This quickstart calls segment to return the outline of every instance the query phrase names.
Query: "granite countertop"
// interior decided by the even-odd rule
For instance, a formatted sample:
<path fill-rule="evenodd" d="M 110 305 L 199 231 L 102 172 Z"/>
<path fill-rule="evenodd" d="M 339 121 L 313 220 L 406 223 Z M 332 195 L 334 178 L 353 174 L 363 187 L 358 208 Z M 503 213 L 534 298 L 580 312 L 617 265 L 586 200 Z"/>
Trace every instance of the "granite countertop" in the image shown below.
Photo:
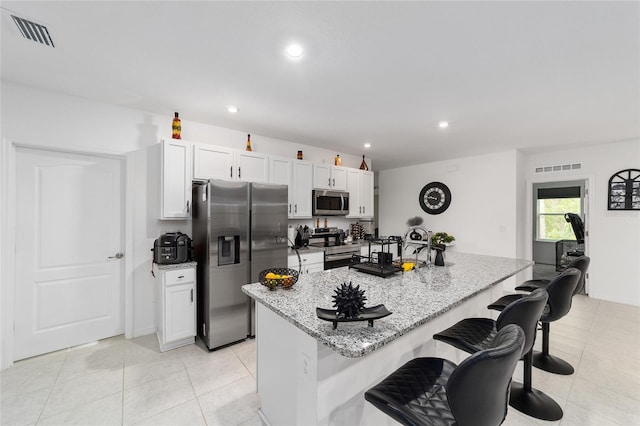
<path fill-rule="evenodd" d="M 197 266 L 197 262 L 193 261 L 189 261 L 191 262 L 187 262 L 175 264 L 156 264 L 159 270 L 172 270 L 183 269 Z"/>
<path fill-rule="evenodd" d="M 532 261 L 526 260 L 451 252 L 447 254 L 445 267 L 428 266 L 404 273 L 398 273 L 388 278 L 381 278 L 344 267 L 316 273 L 301 275 L 297 283 L 289 290 L 279 289 L 272 291 L 259 283 L 244 285 L 241 289 L 252 298 L 343 356 L 354 358 L 364 356 L 449 310 L 480 292 L 533 265 Z M 382 304 L 393 314 L 375 321 L 373 328 L 367 326 L 367 322 L 340 323 L 336 331 L 332 329 L 333 323 L 317 319 L 315 307 L 331 309 L 334 289 L 344 282 L 351 283 L 365 290 L 366 307 Z"/>
<path fill-rule="evenodd" d="M 323 247 L 319 247 L 307 246 L 309 247 L 299 248 L 298 251 L 301 255 L 313 253 L 323 253 L 324 251 Z M 288 251 L 288 255 L 295 255 L 296 251 L 290 247 L 289 247 Z"/>

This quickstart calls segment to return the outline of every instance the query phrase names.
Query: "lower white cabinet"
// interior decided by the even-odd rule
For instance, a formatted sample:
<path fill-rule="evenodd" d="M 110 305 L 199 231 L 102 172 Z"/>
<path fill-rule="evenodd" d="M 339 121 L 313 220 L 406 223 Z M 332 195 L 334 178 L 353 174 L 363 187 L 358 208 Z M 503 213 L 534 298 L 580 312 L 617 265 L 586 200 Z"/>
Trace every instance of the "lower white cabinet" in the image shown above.
<path fill-rule="evenodd" d="M 158 326 L 157 335 L 161 352 L 178 347 L 194 343 L 196 332 L 196 289 L 195 266 L 185 267 L 186 268 L 159 270 L 159 298 L 157 322 Z"/>
<path fill-rule="evenodd" d="M 324 271 L 324 252 L 318 252 L 306 253 L 302 250 L 299 250 L 300 254 L 300 261 L 295 253 L 288 256 L 288 267 L 297 271 L 301 263 L 300 273 L 304 274 Z"/>

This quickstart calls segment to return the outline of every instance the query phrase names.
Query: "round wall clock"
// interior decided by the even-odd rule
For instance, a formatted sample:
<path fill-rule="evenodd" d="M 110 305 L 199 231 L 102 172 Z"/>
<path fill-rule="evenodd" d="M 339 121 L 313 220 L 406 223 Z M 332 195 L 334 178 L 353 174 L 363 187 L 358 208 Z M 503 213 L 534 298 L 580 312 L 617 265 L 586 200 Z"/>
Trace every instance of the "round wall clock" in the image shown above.
<path fill-rule="evenodd" d="M 447 186 L 440 182 L 431 182 L 424 186 L 421 191 L 419 197 L 419 202 L 421 207 L 426 213 L 433 214 L 439 214 L 445 211 L 450 206 L 451 200 L 451 192 Z"/>

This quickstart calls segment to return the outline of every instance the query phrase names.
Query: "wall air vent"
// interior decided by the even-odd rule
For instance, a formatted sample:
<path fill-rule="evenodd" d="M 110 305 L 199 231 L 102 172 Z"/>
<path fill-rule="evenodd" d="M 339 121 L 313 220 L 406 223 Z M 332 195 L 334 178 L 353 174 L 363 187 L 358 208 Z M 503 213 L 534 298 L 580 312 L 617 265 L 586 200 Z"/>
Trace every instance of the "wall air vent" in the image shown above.
<path fill-rule="evenodd" d="M 569 171 L 574 170 L 581 169 L 581 163 L 575 163 L 571 164 L 568 164 L 548 166 L 536 167 L 535 169 L 535 173 L 557 172 L 562 171 Z"/>
<path fill-rule="evenodd" d="M 49 32 L 46 26 L 19 17 L 11 14 L 11 18 L 24 38 L 51 47 L 55 47 Z"/>

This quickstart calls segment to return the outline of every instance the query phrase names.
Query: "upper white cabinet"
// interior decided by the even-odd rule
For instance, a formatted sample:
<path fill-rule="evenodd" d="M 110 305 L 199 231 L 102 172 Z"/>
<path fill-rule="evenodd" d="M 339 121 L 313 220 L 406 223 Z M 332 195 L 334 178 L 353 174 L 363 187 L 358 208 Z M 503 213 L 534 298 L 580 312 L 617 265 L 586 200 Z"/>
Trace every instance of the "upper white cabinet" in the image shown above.
<path fill-rule="evenodd" d="M 192 168 L 191 155 L 193 147 L 191 143 L 179 140 L 170 139 L 162 141 L 161 199 L 161 219 L 182 219 L 191 217 L 191 202 Z"/>
<path fill-rule="evenodd" d="M 194 179 L 200 180 L 217 179 L 229 180 L 232 179 L 234 163 L 234 149 L 203 144 L 195 144 L 194 149 L 193 161 L 194 167 Z"/>
<path fill-rule="evenodd" d="M 374 183 L 373 172 L 355 169 L 348 169 L 347 178 L 347 189 L 350 195 L 349 200 L 349 213 L 348 218 L 369 218 L 373 217 L 373 187 Z"/>
<path fill-rule="evenodd" d="M 269 168 L 270 173 L 269 182 L 276 184 L 287 184 L 289 189 L 288 193 L 289 197 L 288 214 L 289 218 L 310 218 L 312 211 L 311 198 L 313 170 L 313 163 L 302 160 L 294 160 L 281 157 L 275 157 L 271 156 Z"/>
<path fill-rule="evenodd" d="M 321 189 L 340 190 L 347 191 L 347 168 L 337 166 L 319 165 L 315 164 L 313 173 L 314 179 L 313 189 Z"/>
<path fill-rule="evenodd" d="M 193 156 L 194 172 L 193 178 L 197 180 L 219 179 L 228 180 L 267 183 L 269 180 L 269 156 L 264 154 L 221 147 L 205 144 L 194 144 L 194 152 Z"/>
<path fill-rule="evenodd" d="M 291 217 L 298 218 L 311 218 L 312 214 L 312 196 L 314 169 L 312 162 L 301 160 L 293 160 L 292 186 L 290 188 L 290 193 L 293 192 L 292 198 L 293 206 Z"/>

